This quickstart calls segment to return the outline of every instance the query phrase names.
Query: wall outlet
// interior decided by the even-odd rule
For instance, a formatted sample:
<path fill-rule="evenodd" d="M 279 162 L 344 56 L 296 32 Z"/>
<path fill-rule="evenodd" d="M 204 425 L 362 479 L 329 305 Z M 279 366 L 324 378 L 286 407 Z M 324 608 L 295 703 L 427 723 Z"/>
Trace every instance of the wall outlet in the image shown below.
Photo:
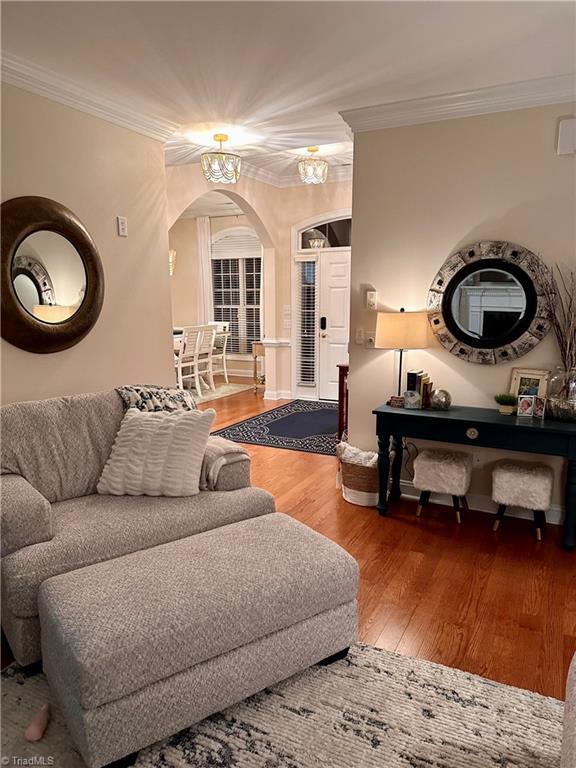
<path fill-rule="evenodd" d="M 378 300 L 378 295 L 377 291 L 366 291 L 366 308 L 369 310 L 377 310 Z"/>
<path fill-rule="evenodd" d="M 363 345 L 365 340 L 364 328 L 358 328 L 356 329 L 355 338 L 355 343 L 358 345 Z"/>
<path fill-rule="evenodd" d="M 126 217 L 118 216 L 117 221 L 118 237 L 128 237 L 128 230 L 127 219 Z"/>

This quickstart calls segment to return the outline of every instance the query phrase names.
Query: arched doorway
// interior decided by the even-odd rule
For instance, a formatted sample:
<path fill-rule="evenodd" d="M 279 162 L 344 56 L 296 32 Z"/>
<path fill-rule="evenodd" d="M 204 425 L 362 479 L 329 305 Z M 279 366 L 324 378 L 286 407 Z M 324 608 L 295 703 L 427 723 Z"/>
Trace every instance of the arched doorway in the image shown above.
<path fill-rule="evenodd" d="M 276 327 L 275 249 L 270 236 L 260 217 L 249 203 L 239 194 L 227 189 L 216 188 L 199 194 L 172 224 L 169 231 L 170 250 L 175 262 L 171 284 L 174 326 L 203 324 L 212 321 L 229 323 L 231 332 L 230 341 L 231 370 L 247 380 L 252 371 L 252 342 L 260 340 L 274 339 Z M 267 389 L 274 385 L 276 368 L 274 350 L 266 351 L 265 366 Z"/>

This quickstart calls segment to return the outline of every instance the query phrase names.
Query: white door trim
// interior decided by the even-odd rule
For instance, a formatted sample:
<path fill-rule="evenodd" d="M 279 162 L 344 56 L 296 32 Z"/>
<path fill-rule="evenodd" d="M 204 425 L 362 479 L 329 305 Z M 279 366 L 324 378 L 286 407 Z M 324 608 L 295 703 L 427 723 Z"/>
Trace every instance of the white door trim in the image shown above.
<path fill-rule="evenodd" d="M 352 217 L 352 208 L 337 209 L 313 216 L 294 224 L 291 229 L 291 362 L 291 397 L 310 400 L 318 400 L 318 360 L 316 360 L 316 387 L 299 387 L 297 381 L 297 353 L 298 349 L 297 328 L 297 309 L 298 305 L 297 296 L 297 263 L 303 261 L 317 261 L 317 251 L 300 248 L 300 232 L 316 225 L 339 219 Z M 343 248 L 329 250 L 351 250 L 349 245 Z"/>

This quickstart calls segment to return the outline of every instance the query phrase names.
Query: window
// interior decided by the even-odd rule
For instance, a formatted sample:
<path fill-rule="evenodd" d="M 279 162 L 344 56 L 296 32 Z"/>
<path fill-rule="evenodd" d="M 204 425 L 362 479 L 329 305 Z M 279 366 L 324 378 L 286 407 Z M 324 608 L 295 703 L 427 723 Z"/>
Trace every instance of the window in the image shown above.
<path fill-rule="evenodd" d="M 254 230 L 236 229 L 212 241 L 212 283 L 214 314 L 214 321 L 229 323 L 231 335 L 228 342 L 228 348 L 231 353 L 244 354 L 251 353 L 253 342 L 261 339 L 261 273 L 262 267 L 261 246 Z"/>
<path fill-rule="evenodd" d="M 318 246 L 310 241 L 321 240 L 326 248 L 347 247 L 351 246 L 351 218 L 344 218 L 335 220 L 320 224 L 301 233 L 301 249 L 308 249 L 317 247 Z"/>
<path fill-rule="evenodd" d="M 316 386 L 316 326 L 317 302 L 316 279 L 316 262 L 310 261 L 297 263 L 298 271 L 297 300 L 298 305 L 297 354 L 297 381 L 300 386 Z"/>

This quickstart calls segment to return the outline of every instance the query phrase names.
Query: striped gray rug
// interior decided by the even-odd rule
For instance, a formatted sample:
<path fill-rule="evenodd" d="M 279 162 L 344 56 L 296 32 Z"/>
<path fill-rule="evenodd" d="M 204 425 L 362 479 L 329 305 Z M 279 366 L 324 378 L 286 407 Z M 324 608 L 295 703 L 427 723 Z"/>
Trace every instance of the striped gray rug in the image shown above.
<path fill-rule="evenodd" d="M 493 682 L 457 670 L 358 644 L 346 659 L 327 667 L 314 667 L 139 753 L 137 768 L 384 768 L 559 768 L 563 702 Z M 49 695 L 42 675 L 20 680 L 13 674 L 3 678 L 3 754 L 22 754 L 17 742 L 30 707 L 29 688 L 34 707 Z M 57 713 L 44 740 L 34 748 L 28 746 L 26 754 L 53 754 L 57 767 L 74 768 L 82 764 Z"/>

